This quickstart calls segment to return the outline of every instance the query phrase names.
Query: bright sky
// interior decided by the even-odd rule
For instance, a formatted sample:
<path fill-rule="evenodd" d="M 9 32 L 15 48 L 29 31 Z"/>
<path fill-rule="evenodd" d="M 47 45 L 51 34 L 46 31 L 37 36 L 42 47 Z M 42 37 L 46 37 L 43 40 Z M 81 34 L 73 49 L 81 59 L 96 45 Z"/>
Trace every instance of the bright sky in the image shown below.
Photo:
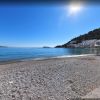
<path fill-rule="evenodd" d="M 100 26 L 100 7 L 96 5 L 77 4 L 73 3 L 70 3 L 65 6 L 65 5 L 41 5 L 36 6 L 34 5 L 29 5 L 17 6 L 19 5 L 13 6 L 0 6 L 0 45 L 12 46 L 21 47 L 34 47 L 51 46 L 55 46 L 61 44 L 63 44 L 67 42 L 71 39 L 75 37 L 85 33 L 96 28 L 99 28 Z"/>

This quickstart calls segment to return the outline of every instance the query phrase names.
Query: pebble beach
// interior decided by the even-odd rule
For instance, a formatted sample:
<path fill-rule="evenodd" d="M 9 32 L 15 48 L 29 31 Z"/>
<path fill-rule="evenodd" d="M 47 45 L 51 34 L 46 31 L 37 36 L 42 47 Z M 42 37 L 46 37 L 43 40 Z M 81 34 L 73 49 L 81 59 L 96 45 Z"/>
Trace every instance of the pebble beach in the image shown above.
<path fill-rule="evenodd" d="M 100 98 L 100 95 L 98 91 L 100 91 L 100 57 L 98 56 L 82 56 L 80 57 L 76 57 L 60 58 L 56 58 L 41 60 L 20 61 L 13 62 L 9 62 L 5 63 L 5 62 L 0 63 L 0 100 L 68 100 L 80 98 L 79 99 L 96 98 Z"/>

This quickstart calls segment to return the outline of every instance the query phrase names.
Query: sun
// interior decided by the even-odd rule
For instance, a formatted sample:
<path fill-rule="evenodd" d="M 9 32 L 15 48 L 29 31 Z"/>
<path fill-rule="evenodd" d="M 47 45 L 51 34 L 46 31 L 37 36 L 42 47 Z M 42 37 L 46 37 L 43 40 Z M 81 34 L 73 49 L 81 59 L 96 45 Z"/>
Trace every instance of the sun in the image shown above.
<path fill-rule="evenodd" d="M 79 5 L 70 5 L 70 7 L 69 8 L 72 13 L 75 13 L 80 11 L 81 10 L 81 6 Z"/>
<path fill-rule="evenodd" d="M 75 3 L 73 3 L 68 6 L 69 15 L 75 15 L 81 11 L 83 7 L 82 4 L 78 3 L 79 4 Z"/>

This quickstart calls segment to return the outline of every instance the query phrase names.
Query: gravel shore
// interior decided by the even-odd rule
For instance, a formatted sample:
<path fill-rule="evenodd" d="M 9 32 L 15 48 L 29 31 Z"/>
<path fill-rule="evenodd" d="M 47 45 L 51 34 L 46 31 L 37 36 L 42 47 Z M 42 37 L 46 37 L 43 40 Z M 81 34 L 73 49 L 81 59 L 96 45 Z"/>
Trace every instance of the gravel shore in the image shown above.
<path fill-rule="evenodd" d="M 88 98 L 88 95 L 93 98 L 97 98 L 99 96 L 90 96 L 90 93 L 96 89 L 100 88 L 100 57 L 98 56 L 83 56 L 85 57 L 81 57 L 61 58 L 57 58 L 44 60 L 32 61 L 15 62 L 11 63 L 5 63 L 7 64 L 2 63 L 0 66 L 0 100 L 67 100 L 68 98 L 72 99 L 73 98 Z"/>

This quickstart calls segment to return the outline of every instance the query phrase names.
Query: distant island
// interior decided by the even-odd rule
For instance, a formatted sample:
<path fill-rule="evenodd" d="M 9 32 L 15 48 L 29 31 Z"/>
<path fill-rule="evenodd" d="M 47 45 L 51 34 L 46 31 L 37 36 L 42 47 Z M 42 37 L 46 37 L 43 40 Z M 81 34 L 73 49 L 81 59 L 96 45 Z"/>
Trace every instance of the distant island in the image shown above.
<path fill-rule="evenodd" d="M 84 47 L 95 47 L 100 46 L 100 28 L 90 31 L 87 33 L 83 35 L 77 36 L 79 37 L 74 38 L 70 41 L 62 45 L 58 45 L 54 48 L 71 48 Z"/>
<path fill-rule="evenodd" d="M 0 46 L 0 48 L 7 48 L 7 46 Z"/>
<path fill-rule="evenodd" d="M 45 46 L 42 48 L 50 48 L 52 47 Z"/>

